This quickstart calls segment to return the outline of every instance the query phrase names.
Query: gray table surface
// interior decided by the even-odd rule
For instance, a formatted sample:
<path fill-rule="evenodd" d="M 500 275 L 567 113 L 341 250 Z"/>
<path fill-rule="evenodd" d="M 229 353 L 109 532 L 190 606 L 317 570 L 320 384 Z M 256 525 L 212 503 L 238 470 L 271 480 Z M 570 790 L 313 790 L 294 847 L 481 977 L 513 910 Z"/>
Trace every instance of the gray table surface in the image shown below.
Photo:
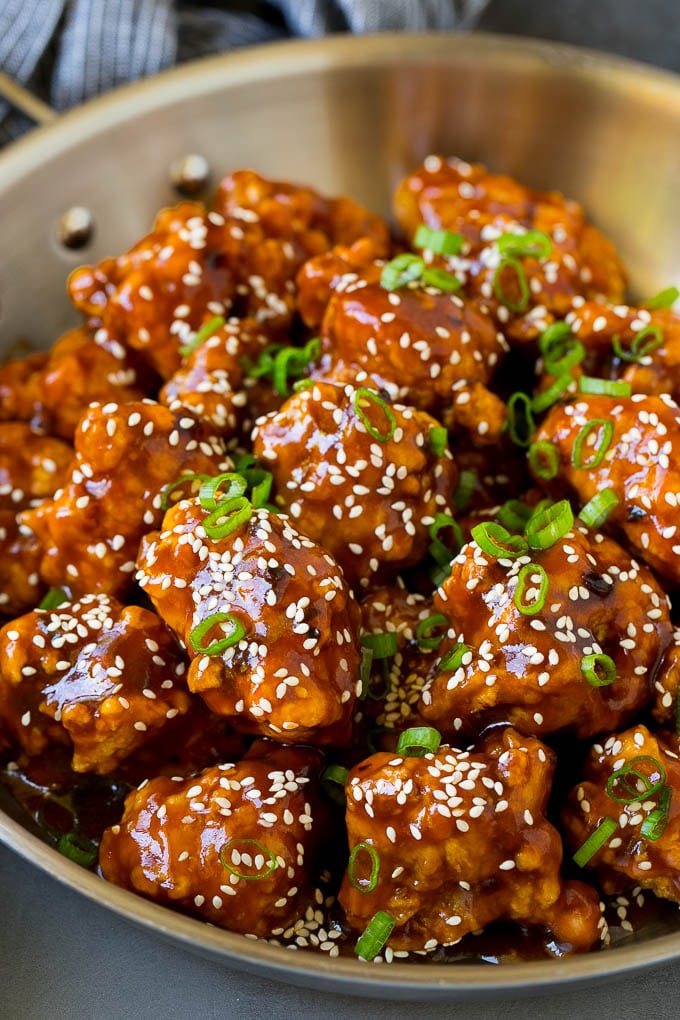
<path fill-rule="evenodd" d="M 420 1020 L 447 1017 L 469 1020 L 523 1020 L 531 1014 L 537 1020 L 566 1020 L 603 1016 L 631 1020 L 680 1017 L 680 964 L 648 970 L 630 978 L 533 999 L 422 1005 L 351 998 L 290 987 L 200 959 L 118 918 L 51 879 L 4 848 L 0 846 L 0 1020 L 159 1020 L 238 1018 L 244 1020 L 286 1016 L 298 1020 L 330 1014 L 334 1019 L 399 1020 L 417 1014 Z M 492 0 L 482 28 L 534 35 L 591 45 L 680 70 L 676 6 L 673 0 L 567 0 L 559 4 L 534 0 Z"/>

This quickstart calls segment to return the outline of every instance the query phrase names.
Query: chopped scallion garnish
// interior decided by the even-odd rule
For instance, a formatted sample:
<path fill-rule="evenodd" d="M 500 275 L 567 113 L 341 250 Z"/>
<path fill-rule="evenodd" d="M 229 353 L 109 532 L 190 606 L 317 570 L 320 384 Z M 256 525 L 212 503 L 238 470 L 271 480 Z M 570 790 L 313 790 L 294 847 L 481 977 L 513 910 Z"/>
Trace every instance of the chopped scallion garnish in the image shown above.
<path fill-rule="evenodd" d="M 57 849 L 61 854 L 80 866 L 88 868 L 94 864 L 98 856 L 97 846 L 89 839 L 78 833 L 73 832 L 62 835 L 57 844 Z"/>
<path fill-rule="evenodd" d="M 640 830 L 642 836 L 651 841 L 657 841 L 663 834 L 667 826 L 670 810 L 670 806 L 672 795 L 672 788 L 666 784 L 661 790 L 657 807 L 651 811 L 643 822 Z"/>
<path fill-rule="evenodd" d="M 578 381 L 578 388 L 579 392 L 589 394 L 628 398 L 631 394 L 631 385 L 627 382 L 615 380 L 610 380 L 581 375 Z"/>
<path fill-rule="evenodd" d="M 462 248 L 464 241 L 463 235 L 444 229 L 433 229 L 424 224 L 419 224 L 413 239 L 413 246 L 422 249 L 426 249 L 435 254 L 446 255 L 458 255 Z"/>
<path fill-rule="evenodd" d="M 599 492 L 583 507 L 578 516 L 588 528 L 597 528 L 603 525 L 619 502 L 619 499 L 611 488 L 605 488 Z"/>
<path fill-rule="evenodd" d="M 532 411 L 532 401 L 528 395 L 520 391 L 516 391 L 509 397 L 507 408 L 507 426 L 511 440 L 518 446 L 527 447 L 530 443 L 535 427 Z"/>
<path fill-rule="evenodd" d="M 580 664 L 581 671 L 588 684 L 593 687 L 601 687 L 608 686 L 615 682 L 616 678 L 616 667 L 612 658 L 606 654 L 598 653 L 591 653 L 582 657 Z"/>
<path fill-rule="evenodd" d="M 533 509 L 521 501 L 516 499 L 509 499 L 500 507 L 496 516 L 499 524 L 506 528 L 511 532 L 519 533 L 523 533 L 527 522 L 533 513 Z"/>
<path fill-rule="evenodd" d="M 494 272 L 492 280 L 493 291 L 498 301 L 512 311 L 518 313 L 526 311 L 529 305 L 530 293 L 529 286 L 523 266 L 516 258 L 504 257 Z M 508 269 L 514 273 L 516 280 L 516 287 L 519 291 L 519 298 L 515 301 L 504 289 L 501 277 L 505 274 Z"/>
<path fill-rule="evenodd" d="M 494 522 L 483 522 L 471 528 L 471 536 L 477 544 L 487 555 L 500 559 L 514 559 L 527 553 L 527 544 L 522 536 L 512 534 L 501 525 Z"/>
<path fill-rule="evenodd" d="M 195 483 L 203 483 L 210 480 L 210 476 L 206 474 L 186 474 L 169 483 L 162 487 L 161 492 L 161 510 L 165 513 L 169 509 L 171 497 L 176 493 L 181 493 L 182 488 L 191 482 L 191 490 L 190 495 L 193 495 L 198 487 Z M 180 497 L 178 494 L 173 502 L 179 501 Z"/>
<path fill-rule="evenodd" d="M 429 286 L 445 292 L 451 292 L 459 290 L 462 286 L 462 281 L 452 274 L 442 269 L 434 267 L 427 267 L 423 270 L 422 277 L 422 282 L 424 286 Z"/>
<path fill-rule="evenodd" d="M 560 462 L 558 450 L 555 445 L 549 440 L 540 440 L 531 444 L 528 453 L 528 460 L 530 468 L 536 477 L 546 480 L 552 479 L 558 474 Z"/>
<path fill-rule="evenodd" d="M 566 322 L 561 321 L 554 323 L 545 329 L 539 339 L 539 346 L 543 359 L 545 371 L 552 375 L 557 376 L 568 371 L 580 363 L 585 356 L 585 349 L 582 343 L 574 337 L 570 328 Z"/>
<path fill-rule="evenodd" d="M 680 296 L 680 291 L 675 285 L 662 290 L 644 302 L 644 307 L 650 310 L 663 309 L 671 307 Z"/>
<path fill-rule="evenodd" d="M 663 333 L 659 326 L 648 325 L 635 334 L 628 349 L 622 347 L 619 335 L 614 335 L 612 339 L 612 345 L 615 355 L 622 360 L 629 362 L 639 362 L 663 345 Z"/>
<path fill-rule="evenodd" d="M 525 534 L 527 542 L 530 548 L 544 550 L 552 546 L 569 532 L 573 526 L 574 519 L 570 504 L 567 500 L 560 500 L 534 513 L 527 523 Z"/>
<path fill-rule="evenodd" d="M 522 234 L 504 233 L 496 241 L 496 246 L 502 255 L 516 258 L 531 257 L 538 259 L 544 259 L 550 256 L 552 249 L 552 242 L 550 237 L 544 232 L 537 230 L 528 230 Z"/>
<path fill-rule="evenodd" d="M 516 607 L 523 615 L 532 616 L 540 612 L 545 605 L 549 584 L 549 579 L 547 573 L 543 567 L 535 563 L 523 565 L 519 573 L 513 601 Z M 526 594 L 530 595 L 529 599 L 525 600 Z"/>
<path fill-rule="evenodd" d="M 365 634 L 361 636 L 361 645 L 371 651 L 373 660 L 379 660 L 393 657 L 398 652 L 398 642 L 396 632 L 378 632 L 380 633 Z"/>
<path fill-rule="evenodd" d="M 380 284 L 386 290 L 392 291 L 403 288 L 410 283 L 420 281 L 425 267 L 424 260 L 419 256 L 409 253 L 401 253 L 386 263 L 382 270 Z"/>
<path fill-rule="evenodd" d="M 349 857 L 347 868 L 348 877 L 353 888 L 363 894 L 371 893 L 377 887 L 380 870 L 380 858 L 376 849 L 369 843 L 361 841 L 353 847 Z M 361 878 L 358 873 L 359 869 L 356 859 L 365 854 L 370 862 L 370 872 L 367 878 Z"/>
<path fill-rule="evenodd" d="M 207 479 L 201 485 L 199 492 L 199 499 L 202 509 L 213 512 L 218 506 L 217 494 L 221 489 L 220 496 L 227 499 L 243 496 L 247 487 L 246 479 L 239 473 L 233 472 L 226 472 Z"/>
<path fill-rule="evenodd" d="M 49 589 L 37 607 L 40 610 L 45 610 L 49 611 L 55 609 L 62 604 L 69 601 L 69 596 L 61 587 L 54 587 Z"/>
<path fill-rule="evenodd" d="M 442 426 L 431 427 L 429 434 L 429 442 L 433 453 L 438 457 L 443 456 L 448 446 L 448 432 L 446 428 Z"/>
<path fill-rule="evenodd" d="M 583 426 L 576 437 L 572 453 L 572 464 L 574 468 L 584 470 L 592 470 L 600 465 L 612 442 L 614 431 L 614 423 L 608 419 L 597 418 L 588 420 Z M 590 459 L 584 460 L 584 446 L 591 451 Z"/>
<path fill-rule="evenodd" d="M 380 951 L 386 943 L 396 923 L 395 919 L 388 913 L 384 911 L 378 911 L 370 920 L 366 928 L 357 941 L 355 947 L 355 954 L 364 960 L 372 960 Z"/>
<path fill-rule="evenodd" d="M 214 612 L 198 624 L 189 634 L 189 643 L 194 651 L 200 655 L 214 656 L 238 643 L 246 635 L 246 627 L 234 614 L 227 612 Z M 204 640 L 214 629 L 219 628 L 220 632 L 224 633 L 223 624 L 227 624 L 230 629 L 224 636 L 205 644 Z"/>
<path fill-rule="evenodd" d="M 445 635 L 445 630 L 448 625 L 448 619 L 442 614 L 432 614 L 425 619 L 420 621 L 416 629 L 416 637 L 419 648 L 427 650 L 437 649 L 444 639 Z M 444 632 L 439 634 L 433 632 L 443 627 Z"/>
<path fill-rule="evenodd" d="M 204 342 L 217 332 L 218 329 L 225 325 L 225 318 L 222 316 L 215 316 L 197 332 L 191 341 L 179 348 L 179 351 L 182 356 L 186 356 L 191 353 Z"/>
<path fill-rule="evenodd" d="M 252 514 L 253 507 L 249 500 L 243 496 L 231 497 L 220 502 L 214 511 L 204 518 L 202 526 L 207 536 L 214 540 L 225 538 L 249 520 Z"/>
<path fill-rule="evenodd" d="M 470 651 L 469 647 L 462 642 L 458 642 L 443 655 L 438 665 L 440 672 L 456 671 L 463 663 L 463 659 Z"/>
<path fill-rule="evenodd" d="M 605 818 L 598 825 L 585 842 L 578 849 L 573 855 L 574 862 L 580 867 L 584 867 L 614 834 L 617 828 L 617 824 L 612 818 Z"/>
<path fill-rule="evenodd" d="M 606 786 L 606 791 L 610 798 L 619 803 L 629 804 L 648 799 L 663 788 L 666 783 L 666 774 L 661 763 L 651 756 L 647 755 L 640 755 L 631 759 L 609 776 Z M 656 779 L 652 780 L 651 775 L 656 775 Z"/>
<path fill-rule="evenodd" d="M 429 547 L 429 553 L 440 566 L 448 566 L 460 550 L 464 542 L 464 538 L 461 528 L 451 515 L 439 512 L 434 515 L 433 520 L 428 529 L 431 540 Z M 453 548 L 441 539 L 441 533 L 450 530 L 453 534 Z"/>
<path fill-rule="evenodd" d="M 429 753 L 435 754 L 441 743 L 441 735 L 438 730 L 430 727 L 413 727 L 402 732 L 399 737 L 397 745 L 397 753 L 409 757 L 421 757 Z"/>
<path fill-rule="evenodd" d="M 537 414 L 546 410 L 554 404 L 562 397 L 575 382 L 574 377 L 568 372 L 560 375 L 546 388 L 542 390 L 534 396 L 531 404 L 533 412 Z"/>
<path fill-rule="evenodd" d="M 392 439 L 397 427 L 396 418 L 391 408 L 376 392 L 360 386 L 354 393 L 353 404 L 354 409 L 369 434 L 373 438 L 382 443 L 386 443 Z M 375 409 L 376 413 L 384 417 L 387 427 L 386 431 L 382 431 L 370 421 L 364 409 L 366 407 Z"/>
<path fill-rule="evenodd" d="M 220 852 L 220 860 L 223 867 L 237 878 L 247 880 L 261 880 L 267 878 L 278 866 L 276 855 L 258 840 L 250 838 L 232 838 L 225 843 Z M 242 865 L 255 868 L 252 873 L 238 870 Z M 258 852 L 254 853 L 248 848 L 255 847 Z M 227 851 L 231 859 L 227 860 Z"/>

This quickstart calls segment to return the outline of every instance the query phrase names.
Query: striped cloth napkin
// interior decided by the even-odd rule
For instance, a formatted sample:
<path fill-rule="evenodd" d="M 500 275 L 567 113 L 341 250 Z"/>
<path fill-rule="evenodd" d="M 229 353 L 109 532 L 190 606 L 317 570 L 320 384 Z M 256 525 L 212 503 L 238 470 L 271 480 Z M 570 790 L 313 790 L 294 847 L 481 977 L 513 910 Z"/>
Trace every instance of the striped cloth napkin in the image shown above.
<path fill-rule="evenodd" d="M 395 29 L 471 29 L 489 0 L 271 0 L 267 3 L 214 0 L 211 6 L 176 0 L 2 0 L 0 7 L 0 67 L 15 80 L 35 91 L 61 112 L 121 83 L 149 76 L 170 65 L 200 56 L 288 36 L 317 36 L 331 32 L 349 31 L 359 33 Z M 9 142 L 32 125 L 28 119 L 0 100 L 0 145 Z"/>

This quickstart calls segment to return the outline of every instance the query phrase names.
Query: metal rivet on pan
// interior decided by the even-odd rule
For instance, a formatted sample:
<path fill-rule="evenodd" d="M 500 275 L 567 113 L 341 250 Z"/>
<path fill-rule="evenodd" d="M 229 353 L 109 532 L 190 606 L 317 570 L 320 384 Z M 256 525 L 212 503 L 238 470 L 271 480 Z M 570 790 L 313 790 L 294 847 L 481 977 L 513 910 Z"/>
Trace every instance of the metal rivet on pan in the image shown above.
<path fill-rule="evenodd" d="M 78 249 L 87 245 L 91 239 L 94 231 L 94 220 L 92 214 L 86 207 L 74 206 L 63 214 L 59 223 L 59 240 L 66 247 L 73 249 Z"/>
<path fill-rule="evenodd" d="M 193 195 L 201 191 L 207 185 L 210 175 L 210 166 L 206 158 L 199 154 L 192 153 L 175 162 L 171 167 L 171 178 L 174 186 L 179 193 L 186 195 Z"/>

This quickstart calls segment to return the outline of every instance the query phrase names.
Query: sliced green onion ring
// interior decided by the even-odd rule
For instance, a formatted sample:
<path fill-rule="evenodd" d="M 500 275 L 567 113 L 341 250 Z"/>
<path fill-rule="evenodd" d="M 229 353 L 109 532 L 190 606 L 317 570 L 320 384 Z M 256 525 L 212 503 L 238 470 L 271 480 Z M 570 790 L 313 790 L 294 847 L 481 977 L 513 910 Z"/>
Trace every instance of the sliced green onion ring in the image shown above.
<path fill-rule="evenodd" d="M 617 357 L 628 362 L 639 362 L 663 345 L 663 333 L 659 326 L 648 325 L 635 334 L 628 349 L 623 348 L 619 335 L 614 335 L 612 339 L 612 347 Z"/>
<path fill-rule="evenodd" d="M 528 451 L 528 463 L 535 476 L 545 480 L 550 480 L 556 477 L 559 471 L 560 462 L 558 450 L 550 440 L 540 440 L 531 444 Z"/>
<path fill-rule="evenodd" d="M 366 634 L 362 635 L 360 640 L 362 646 L 371 650 L 373 660 L 380 660 L 393 657 L 398 652 L 398 642 L 396 632 L 380 632 L 378 633 Z"/>
<path fill-rule="evenodd" d="M 426 249 L 436 254 L 458 256 L 464 243 L 463 235 L 448 230 L 431 228 L 424 224 L 419 224 L 413 239 L 413 246 L 420 249 Z"/>
<path fill-rule="evenodd" d="M 644 307 L 650 310 L 670 308 L 680 296 L 680 291 L 675 285 L 662 290 L 644 302 Z"/>
<path fill-rule="evenodd" d="M 605 818 L 598 825 L 585 842 L 577 849 L 572 858 L 579 867 L 584 867 L 597 853 L 611 837 L 616 832 L 617 824 L 612 818 Z"/>
<path fill-rule="evenodd" d="M 420 621 L 416 629 L 416 637 L 419 648 L 425 650 L 435 650 L 440 646 L 445 637 L 445 633 L 439 634 L 432 634 L 435 630 L 442 627 L 448 628 L 448 620 L 442 613 L 437 614 L 433 614 Z"/>
<path fill-rule="evenodd" d="M 578 389 L 580 393 L 626 398 L 631 396 L 631 384 L 627 382 L 616 380 L 610 380 L 581 375 L 578 381 Z"/>
<path fill-rule="evenodd" d="M 208 536 L 214 540 L 225 538 L 249 520 L 252 514 L 253 507 L 249 500 L 243 496 L 228 498 L 220 502 L 214 511 L 204 518 L 202 526 Z"/>
<path fill-rule="evenodd" d="M 203 483 L 210 480 L 210 476 L 206 474 L 186 474 L 163 486 L 160 491 L 161 495 L 161 501 L 160 508 L 165 513 L 170 507 L 170 499 L 173 494 L 182 488 L 185 484 L 190 483 L 199 482 Z M 179 497 L 173 502 L 179 502 Z"/>
<path fill-rule="evenodd" d="M 261 880 L 267 878 L 278 867 L 278 863 L 273 852 L 266 847 L 258 840 L 250 838 L 231 838 L 223 846 L 219 855 L 222 866 L 233 875 L 240 879 L 249 880 Z M 226 858 L 227 851 L 231 849 L 232 853 L 236 852 L 240 858 L 244 855 L 239 848 L 254 846 L 260 853 L 254 857 L 257 864 L 257 856 L 263 857 L 261 866 L 264 870 L 250 874 L 238 870 L 238 864 L 228 862 Z M 265 869 L 265 861 L 269 861 Z"/>
<path fill-rule="evenodd" d="M 508 499 L 499 509 L 496 515 L 499 524 L 507 529 L 511 532 L 519 533 L 523 533 L 527 523 L 533 513 L 533 509 L 520 500 L 514 499 Z"/>
<path fill-rule="evenodd" d="M 474 470 L 464 469 L 459 473 L 458 483 L 453 497 L 456 508 L 459 512 L 464 511 L 468 505 L 476 487 L 477 479 L 477 474 Z"/>
<path fill-rule="evenodd" d="M 581 671 L 588 684 L 593 687 L 602 687 L 609 686 L 616 681 L 616 666 L 613 659 L 608 655 L 600 653 L 595 653 L 586 655 L 581 658 L 580 665 Z"/>
<path fill-rule="evenodd" d="M 505 257 L 495 270 L 492 280 L 493 291 L 498 301 L 512 311 L 518 313 L 526 311 L 529 305 L 530 295 L 529 287 L 523 266 L 516 258 Z M 518 301 L 514 301 L 505 292 L 502 285 L 501 276 L 509 267 L 515 274 L 520 295 Z"/>
<path fill-rule="evenodd" d="M 430 447 L 435 456 L 439 457 L 443 456 L 448 446 L 448 432 L 446 428 L 442 426 L 431 427 L 429 434 L 429 441 Z"/>
<path fill-rule="evenodd" d="M 521 447 L 529 446 L 535 427 L 532 411 L 532 401 L 528 395 L 520 391 L 516 391 L 510 396 L 507 406 L 507 422 L 509 434 L 512 442 Z"/>
<path fill-rule="evenodd" d="M 396 752 L 407 757 L 421 757 L 429 753 L 436 753 L 441 743 L 441 735 L 438 730 L 430 727 L 413 727 L 402 732 L 399 737 Z"/>
<path fill-rule="evenodd" d="M 470 650 L 468 646 L 462 642 L 458 642 L 442 656 L 438 666 L 439 672 L 454 672 L 463 665 L 462 661 L 465 656 Z"/>
<path fill-rule="evenodd" d="M 48 611 L 56 609 L 57 607 L 70 600 L 69 595 L 60 587 L 52 587 L 47 592 L 37 607 L 40 610 L 44 610 Z"/>
<path fill-rule="evenodd" d="M 362 840 L 353 847 L 349 857 L 347 868 L 348 877 L 352 886 L 360 893 L 365 894 L 372 892 L 377 887 L 380 870 L 380 858 L 376 848 Z M 368 879 L 360 879 L 358 875 L 357 858 L 364 854 L 369 856 L 371 869 Z"/>
<path fill-rule="evenodd" d="M 545 371 L 552 375 L 557 376 L 570 370 L 580 363 L 585 358 L 585 348 L 581 342 L 575 338 L 570 328 L 566 322 L 556 322 L 544 330 L 539 339 L 539 348 L 542 354 Z"/>
<path fill-rule="evenodd" d="M 386 443 L 392 439 L 397 427 L 396 418 L 391 408 L 376 392 L 360 386 L 354 393 L 353 404 L 354 409 L 369 434 L 373 438 L 382 443 Z M 369 419 L 363 409 L 362 402 L 378 409 L 379 413 L 384 414 L 388 427 L 386 432 L 381 432 Z"/>
<path fill-rule="evenodd" d="M 337 804 L 342 807 L 346 807 L 345 787 L 348 775 L 348 769 L 338 764 L 331 764 L 324 771 L 321 776 L 321 782 L 325 793 Z"/>
<path fill-rule="evenodd" d="M 531 229 L 521 234 L 509 233 L 502 234 L 496 241 L 497 248 L 502 255 L 518 258 L 531 257 L 541 260 L 549 257 L 552 251 L 552 240 L 547 234 L 541 231 Z"/>
<path fill-rule="evenodd" d="M 600 465 L 611 444 L 614 433 L 614 424 L 610 419 L 596 418 L 588 421 L 581 429 L 576 437 L 572 451 L 572 464 L 574 468 L 582 470 L 592 470 Z M 592 447 L 592 454 L 589 460 L 583 460 L 583 449 L 584 445 Z M 594 438 L 596 430 L 599 436 L 593 445 L 589 441 L 592 434 Z"/>
<path fill-rule="evenodd" d="M 588 527 L 593 529 L 598 528 L 607 520 L 615 508 L 619 503 L 619 499 L 611 488 L 605 488 L 596 494 L 591 500 L 587 502 L 578 515 L 580 520 Z"/>
<path fill-rule="evenodd" d="M 569 388 L 575 381 L 573 376 L 569 373 L 563 373 L 556 378 L 550 386 L 536 394 L 532 400 L 532 411 L 537 414 L 541 413 L 546 410 L 554 404 L 567 392 Z"/>
<path fill-rule="evenodd" d="M 211 614 L 198 624 L 189 634 L 189 643 L 194 651 L 200 655 L 214 656 L 238 643 L 247 633 L 245 625 L 233 613 L 217 611 Z M 226 623 L 231 627 L 224 637 L 216 639 L 206 645 L 203 641 L 216 626 L 223 630 L 221 625 Z"/>
<path fill-rule="evenodd" d="M 480 548 L 488 555 L 498 559 L 515 559 L 525 554 L 528 548 L 527 543 L 522 536 L 512 534 L 501 525 L 488 521 L 474 526 L 471 530 L 471 536 Z"/>
<path fill-rule="evenodd" d="M 381 286 L 388 291 L 392 291 L 403 288 L 409 284 L 420 280 L 425 268 L 424 260 L 419 256 L 409 253 L 401 253 L 386 263 L 382 270 L 380 282 Z"/>
<path fill-rule="evenodd" d="M 611 773 L 606 783 L 606 791 L 610 798 L 619 803 L 629 804 L 641 800 L 648 799 L 663 788 L 666 784 L 666 774 L 661 763 L 651 756 L 645 755 L 640 755 L 629 760 L 625 765 Z M 653 782 L 647 772 L 658 774 L 658 778 Z M 638 788 L 639 782 L 643 787 L 642 791 Z M 646 771 L 642 772 L 643 765 Z"/>
<path fill-rule="evenodd" d="M 544 607 L 549 586 L 548 574 L 543 567 L 535 563 L 523 565 L 519 573 L 513 601 L 520 613 L 527 616 L 533 616 L 540 612 Z M 531 601 L 525 601 L 525 594 L 529 591 L 535 590 L 537 584 L 539 589 Z"/>
<path fill-rule="evenodd" d="M 89 839 L 78 833 L 73 832 L 62 835 L 57 844 L 57 851 L 80 866 L 88 868 L 94 864 L 98 857 L 98 853 L 96 845 Z"/>
<path fill-rule="evenodd" d="M 561 500 L 550 505 L 533 514 L 527 523 L 525 534 L 527 542 L 530 548 L 540 550 L 548 549 L 566 535 L 573 528 L 574 519 L 570 504 L 567 500 Z"/>
<path fill-rule="evenodd" d="M 191 353 L 220 329 L 224 325 L 226 320 L 223 316 L 215 316 L 197 332 L 191 341 L 179 348 L 179 352 L 183 357 Z"/>
<path fill-rule="evenodd" d="M 464 538 L 461 528 L 451 515 L 439 512 L 434 515 L 433 520 L 428 529 L 431 542 L 428 548 L 429 553 L 440 566 L 448 566 L 458 553 L 464 543 Z M 449 529 L 453 532 L 454 548 L 449 547 L 440 537 L 440 533 Z"/>
<path fill-rule="evenodd" d="M 379 953 L 386 943 L 396 923 L 395 919 L 388 913 L 384 911 L 378 911 L 370 920 L 366 928 L 357 941 L 355 947 L 355 954 L 364 960 L 372 960 Z"/>
<path fill-rule="evenodd" d="M 641 828 L 641 835 L 651 841 L 657 841 L 663 834 L 667 826 L 670 810 L 670 805 L 672 797 L 672 790 L 670 786 L 665 785 L 660 792 L 659 802 L 657 807 L 651 811 L 643 822 Z"/>
<path fill-rule="evenodd" d="M 273 388 L 279 395 L 287 396 L 291 393 L 288 383 L 289 379 L 294 379 L 302 375 L 307 368 L 318 358 L 321 348 L 321 342 L 318 337 L 314 337 L 302 348 L 291 346 L 285 347 L 278 352 L 274 358 L 272 366 L 272 376 Z"/>
<path fill-rule="evenodd" d="M 202 509 L 214 512 L 218 505 L 217 493 L 226 485 L 226 491 L 220 493 L 222 498 L 231 498 L 243 496 L 247 488 L 247 481 L 240 473 L 232 472 L 226 472 L 207 479 L 202 483 L 199 492 L 199 499 Z"/>
<path fill-rule="evenodd" d="M 462 281 L 452 274 L 442 269 L 434 267 L 426 267 L 422 274 L 422 282 L 424 286 L 429 286 L 444 292 L 451 292 L 458 291 L 462 286 Z"/>

